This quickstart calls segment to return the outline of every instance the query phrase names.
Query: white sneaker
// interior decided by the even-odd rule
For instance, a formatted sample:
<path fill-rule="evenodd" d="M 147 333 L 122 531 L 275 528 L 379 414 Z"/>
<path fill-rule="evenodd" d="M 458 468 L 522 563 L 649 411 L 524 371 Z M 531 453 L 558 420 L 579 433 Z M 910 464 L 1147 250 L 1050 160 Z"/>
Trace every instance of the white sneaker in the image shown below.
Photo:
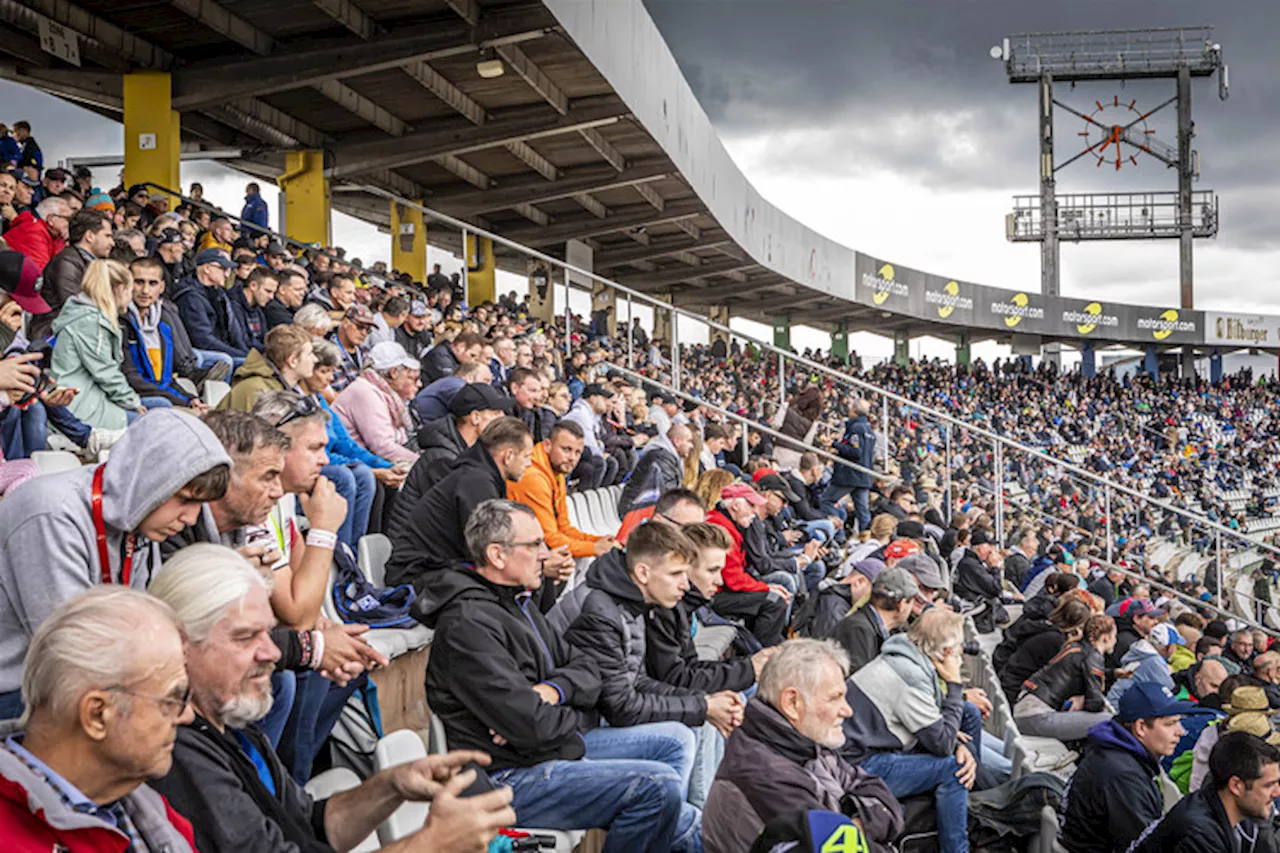
<path fill-rule="evenodd" d="M 92 458 L 97 458 L 101 452 L 110 448 L 124 435 L 125 430 L 121 429 L 117 430 L 102 428 L 93 428 L 84 452 Z"/>
<path fill-rule="evenodd" d="M 49 450 L 70 452 L 78 456 L 85 451 L 65 436 L 51 430 L 46 437 L 46 443 Z"/>

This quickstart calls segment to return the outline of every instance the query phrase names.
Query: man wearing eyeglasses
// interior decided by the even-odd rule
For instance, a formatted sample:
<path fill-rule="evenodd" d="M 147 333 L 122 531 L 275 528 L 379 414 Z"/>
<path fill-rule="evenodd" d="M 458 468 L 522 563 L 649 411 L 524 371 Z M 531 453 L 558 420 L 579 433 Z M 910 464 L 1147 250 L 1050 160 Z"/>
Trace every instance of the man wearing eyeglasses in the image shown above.
<path fill-rule="evenodd" d="M 170 769 L 178 726 L 192 721 L 182 636 L 170 607 L 144 593 L 120 586 L 99 586 L 69 600 L 51 613 L 34 635 L 27 653 L 22 692 L 29 713 L 24 725 L 16 721 L 0 724 L 0 832 L 6 850 L 144 850 L 189 853 L 195 849 L 191 825 L 146 783 L 164 776 Z"/>
<path fill-rule="evenodd" d="M 25 255 L 43 271 L 53 257 L 65 248 L 71 211 L 69 203 L 60 197 L 47 198 L 36 206 L 20 212 L 5 233 L 5 239 L 10 249 L 21 252 Z"/>

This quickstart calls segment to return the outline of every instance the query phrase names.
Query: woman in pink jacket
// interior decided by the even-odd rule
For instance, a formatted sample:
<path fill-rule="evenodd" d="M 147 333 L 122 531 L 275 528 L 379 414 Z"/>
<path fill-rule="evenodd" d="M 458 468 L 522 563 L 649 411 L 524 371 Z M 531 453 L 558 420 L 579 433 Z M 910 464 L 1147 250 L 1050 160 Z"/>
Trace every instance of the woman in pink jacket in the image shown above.
<path fill-rule="evenodd" d="M 406 447 L 412 422 L 407 403 L 413 399 L 419 387 L 420 362 L 409 356 L 399 343 L 385 342 L 376 345 L 369 352 L 369 368 L 338 395 L 332 406 L 347 430 L 356 441 L 374 454 L 394 462 L 415 463 L 419 455 Z"/>

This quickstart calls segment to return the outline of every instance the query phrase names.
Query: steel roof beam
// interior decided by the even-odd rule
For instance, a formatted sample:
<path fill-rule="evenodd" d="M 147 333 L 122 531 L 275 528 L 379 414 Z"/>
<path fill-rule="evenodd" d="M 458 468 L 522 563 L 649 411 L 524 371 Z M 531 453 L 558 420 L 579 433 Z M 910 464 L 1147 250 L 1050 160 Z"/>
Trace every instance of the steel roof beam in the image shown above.
<path fill-rule="evenodd" d="M 535 247 L 562 243 L 569 239 L 591 237 L 647 226 L 662 224 L 678 219 L 701 215 L 702 204 L 696 200 L 670 205 L 665 213 L 658 213 L 647 205 L 634 205 L 617 209 L 608 218 L 601 220 L 588 213 L 575 217 L 565 217 L 549 228 L 522 228 L 510 229 L 504 236 L 511 240 Z"/>
<path fill-rule="evenodd" d="M 561 115 L 567 115 L 570 107 L 569 98 L 560 87 L 553 82 L 539 66 L 530 59 L 517 44 L 508 44 L 496 48 L 497 54 L 505 60 L 517 74 Z"/>
<path fill-rule="evenodd" d="M 651 260 L 669 256 L 682 251 L 716 247 L 723 242 L 728 242 L 727 236 L 722 232 L 717 232 L 718 236 L 716 241 L 693 241 L 681 235 L 665 237 L 655 240 L 650 248 L 641 250 L 629 247 L 624 249 L 608 249 L 596 255 L 592 262 L 596 270 L 626 265 L 638 260 Z M 704 238 L 708 235 L 704 232 Z"/>
<path fill-rule="evenodd" d="M 618 283 L 630 287 L 643 287 L 651 289 L 666 288 L 698 279 L 754 267 L 755 263 L 747 263 L 726 259 L 727 260 L 704 264 L 695 269 L 677 269 L 660 272 L 654 275 L 638 276 L 625 276 L 617 278 Z"/>
<path fill-rule="evenodd" d="M 433 196 L 431 206 L 455 215 L 504 209 L 517 202 L 540 203 L 568 198 L 584 192 L 596 193 L 665 178 L 673 168 L 665 158 L 654 158 L 646 161 L 637 161 L 622 173 L 616 173 L 612 168 L 601 164 L 563 169 L 558 181 L 551 183 L 536 175 L 525 175 L 502 179 L 493 189 L 486 193 L 479 193 L 471 190 L 443 191 Z"/>

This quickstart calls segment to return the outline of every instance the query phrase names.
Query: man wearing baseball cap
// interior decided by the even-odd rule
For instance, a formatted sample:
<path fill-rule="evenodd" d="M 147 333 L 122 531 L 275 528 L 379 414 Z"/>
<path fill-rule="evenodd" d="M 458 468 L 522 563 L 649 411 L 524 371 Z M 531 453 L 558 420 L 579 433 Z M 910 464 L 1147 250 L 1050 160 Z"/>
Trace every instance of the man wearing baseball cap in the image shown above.
<path fill-rule="evenodd" d="M 394 330 L 394 340 L 402 346 L 410 355 L 420 356 L 422 352 L 431 346 L 432 340 L 431 335 L 426 328 L 429 320 L 430 310 L 426 302 L 419 299 L 413 299 L 410 303 L 409 310 L 404 322 Z"/>
<path fill-rule="evenodd" d="M 563 418 L 577 424 L 582 430 L 584 437 L 584 449 L 580 463 L 579 478 L 585 481 L 582 488 L 597 488 L 613 484 L 618 472 L 618 461 L 607 453 L 600 439 L 603 429 L 601 421 L 602 416 L 609 408 L 615 395 L 609 386 L 597 383 L 590 383 L 584 388 L 581 396 Z M 619 501 L 619 515 L 624 515 L 631 507 Z"/>
<path fill-rule="evenodd" d="M 989 607 L 974 618 L 980 634 L 994 630 L 996 620 L 996 609 L 1002 597 L 1002 574 L 997 547 L 993 538 L 985 529 L 976 529 L 970 539 L 970 544 L 957 565 L 954 580 L 954 594 L 974 604 L 986 603 Z M 1021 601 L 1021 594 L 1015 592 L 1010 596 Z"/>
<path fill-rule="evenodd" d="M 1163 800 L 1159 780 L 1161 758 L 1173 753 L 1184 732 L 1179 720 L 1196 706 L 1188 701 L 1177 700 L 1169 688 L 1151 681 L 1133 685 L 1121 698 L 1115 718 L 1090 729 L 1084 754 L 1062 800 L 1063 823 L 1062 842 L 1073 853 L 1118 853 L 1126 850 L 1163 812 Z"/>
<path fill-rule="evenodd" d="M 1108 669 L 1118 668 L 1129 649 L 1135 642 L 1147 636 L 1151 629 L 1165 615 L 1150 602 L 1144 599 L 1130 598 L 1121 602 L 1118 606 L 1116 618 L 1117 628 L 1117 641 L 1115 649 L 1105 658 Z"/>
<path fill-rule="evenodd" d="M 748 628 L 762 645 L 771 646 L 781 642 L 786 625 L 786 612 L 792 595 L 786 587 L 765 582 L 748 566 L 742 531 L 756 520 L 756 507 L 764 505 L 765 499 L 748 484 L 737 482 L 723 488 L 720 502 L 707 515 L 707 522 L 725 528 L 734 544 L 728 554 L 723 572 L 723 589 L 712 600 L 712 609 L 726 618 L 745 618 Z M 777 608 L 766 606 L 775 602 L 782 606 Z"/>
<path fill-rule="evenodd" d="M 1121 671 L 1129 673 L 1128 678 L 1117 678 L 1106 698 L 1115 707 L 1124 694 L 1138 684 L 1150 682 L 1172 690 L 1176 689 L 1173 681 L 1171 668 L 1168 662 L 1177 647 L 1185 643 L 1175 628 L 1168 623 L 1160 623 L 1153 626 L 1146 637 L 1135 642 L 1121 660 Z"/>
<path fill-rule="evenodd" d="M 346 311 L 341 322 L 335 330 L 327 337 L 340 348 L 342 357 L 331 386 L 335 392 L 340 392 L 357 379 L 368 364 L 368 350 L 366 342 L 372 329 L 376 326 L 372 313 L 367 306 L 357 302 L 352 304 Z"/>
<path fill-rule="evenodd" d="M 195 274 L 179 280 L 173 289 L 173 298 L 198 357 L 205 351 L 229 355 L 237 368 L 248 355 L 248 346 L 245 334 L 230 303 L 226 285 L 229 274 L 236 268 L 226 253 L 218 249 L 204 249 L 195 256 Z"/>
<path fill-rule="evenodd" d="M 850 672 L 855 672 L 878 655 L 884 642 L 891 633 L 905 626 L 912 613 L 913 604 L 920 588 L 910 573 L 901 566 L 887 567 L 879 572 L 871 586 L 871 597 L 868 603 L 843 619 L 835 628 L 832 636 L 849 654 L 851 663 Z"/>

